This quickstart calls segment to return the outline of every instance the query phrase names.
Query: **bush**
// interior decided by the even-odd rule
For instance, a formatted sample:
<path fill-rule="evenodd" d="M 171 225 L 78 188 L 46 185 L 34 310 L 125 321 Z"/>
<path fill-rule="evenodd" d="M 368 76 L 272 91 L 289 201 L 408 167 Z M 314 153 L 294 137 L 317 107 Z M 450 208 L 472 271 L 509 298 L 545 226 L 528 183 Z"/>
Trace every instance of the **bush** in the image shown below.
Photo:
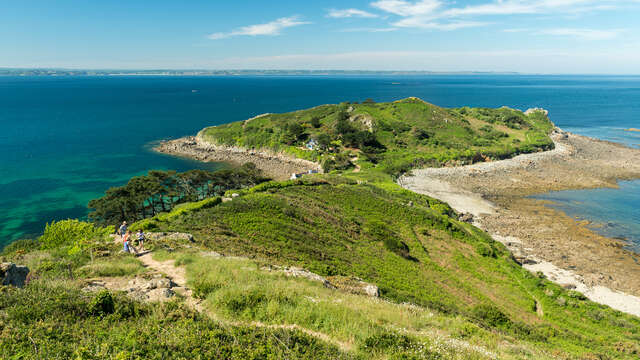
<path fill-rule="evenodd" d="M 43 249 L 52 249 L 64 246 L 75 246 L 81 243 L 88 243 L 102 238 L 108 235 L 111 231 L 107 228 L 97 227 L 90 223 L 72 219 L 55 222 L 56 221 L 46 224 L 44 233 L 39 239 L 39 243 Z"/>
<path fill-rule="evenodd" d="M 480 325 L 493 328 L 502 327 L 509 325 L 511 321 L 507 315 L 503 313 L 500 309 L 492 305 L 483 304 L 475 306 L 472 310 L 472 316 Z"/>
<path fill-rule="evenodd" d="M 115 306 L 113 298 L 111 294 L 108 290 L 102 290 L 96 294 L 95 294 L 88 306 L 88 310 L 89 314 L 96 316 L 102 316 L 111 314 L 115 311 Z"/>

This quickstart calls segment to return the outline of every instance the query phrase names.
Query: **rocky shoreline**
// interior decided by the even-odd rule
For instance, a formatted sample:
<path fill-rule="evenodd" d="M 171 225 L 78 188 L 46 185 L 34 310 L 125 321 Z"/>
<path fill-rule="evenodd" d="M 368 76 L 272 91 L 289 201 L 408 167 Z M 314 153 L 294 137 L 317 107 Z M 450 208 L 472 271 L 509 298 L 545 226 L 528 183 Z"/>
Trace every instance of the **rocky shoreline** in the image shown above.
<path fill-rule="evenodd" d="M 152 149 L 158 152 L 170 155 L 184 157 L 206 162 L 223 162 L 235 165 L 240 165 L 249 162 L 254 163 L 257 167 L 263 171 L 265 175 L 276 180 L 285 180 L 290 178 L 292 173 L 305 173 L 311 170 L 322 172 L 319 164 L 306 160 L 293 157 L 285 154 L 266 151 L 249 149 L 212 144 L 203 140 L 199 137 L 190 136 L 173 140 L 162 141 Z"/>
<path fill-rule="evenodd" d="M 460 212 L 472 214 L 474 224 L 485 230 L 508 247 L 525 268 L 535 272 L 540 271 L 563 286 L 581 291 L 592 300 L 635 315 L 640 316 L 640 255 L 624 249 L 625 242 L 599 235 L 587 227 L 588 223 L 578 221 L 545 205 L 545 201 L 528 198 L 529 195 L 561 190 L 617 187 L 617 181 L 640 178 L 640 150 L 609 142 L 568 133 L 556 128 L 552 136 L 556 145 L 555 150 L 523 155 L 507 160 L 475 164 L 463 167 L 414 170 L 410 175 L 399 178 L 399 184 L 407 189 L 443 200 Z"/>

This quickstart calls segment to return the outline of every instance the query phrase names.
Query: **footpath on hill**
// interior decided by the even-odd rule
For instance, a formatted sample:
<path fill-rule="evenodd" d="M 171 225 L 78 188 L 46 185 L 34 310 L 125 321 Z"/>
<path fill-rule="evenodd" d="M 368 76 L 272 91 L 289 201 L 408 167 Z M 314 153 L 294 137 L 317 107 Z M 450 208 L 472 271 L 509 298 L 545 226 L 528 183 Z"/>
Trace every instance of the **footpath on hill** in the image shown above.
<path fill-rule="evenodd" d="M 308 329 L 295 324 L 266 324 L 259 322 L 251 322 L 229 321 L 223 320 L 208 310 L 203 306 L 202 301 L 194 297 L 192 291 L 187 286 L 187 279 L 185 267 L 176 266 L 174 260 L 158 261 L 153 259 L 152 252 L 147 252 L 137 257 L 142 263 L 146 267 L 152 270 L 163 274 L 169 278 L 177 287 L 185 290 L 180 293 L 185 298 L 185 303 L 191 308 L 207 315 L 224 325 L 231 326 L 247 326 L 274 329 L 297 330 L 309 335 L 338 346 L 341 350 L 346 351 L 352 350 L 352 344 L 342 342 L 332 338 L 326 334 Z"/>

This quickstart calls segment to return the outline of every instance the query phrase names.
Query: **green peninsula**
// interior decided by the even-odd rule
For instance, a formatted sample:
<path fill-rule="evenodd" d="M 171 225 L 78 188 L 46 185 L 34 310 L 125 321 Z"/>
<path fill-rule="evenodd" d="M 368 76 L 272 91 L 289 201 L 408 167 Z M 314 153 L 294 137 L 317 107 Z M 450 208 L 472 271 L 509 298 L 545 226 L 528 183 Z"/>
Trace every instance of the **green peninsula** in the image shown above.
<path fill-rule="evenodd" d="M 523 112 L 511 109 L 444 109 L 413 98 L 391 103 L 343 103 L 284 114 L 267 114 L 250 120 L 207 128 L 184 143 L 206 146 L 193 156 L 232 149 L 260 161 L 257 152 L 267 150 L 321 163 L 325 172 L 285 181 L 267 181 L 258 175 L 255 165 L 211 175 L 194 172 L 186 174 L 158 173 L 132 179 L 128 185 L 107 191 L 104 199 L 91 204 L 104 208 L 96 224 L 72 220 L 50 223 L 41 238 L 14 242 L 0 254 L 0 260 L 28 266 L 31 271 L 25 288 L 0 287 L 0 358 L 173 359 L 194 358 L 269 359 L 633 359 L 640 353 L 640 319 L 588 300 L 585 296 L 522 268 L 505 246 L 468 222 L 444 202 L 400 188 L 391 178 L 416 167 L 474 163 L 553 148 L 550 134 L 554 127 L 542 110 Z M 146 232 L 145 253 L 137 257 L 121 251 L 121 241 L 100 224 L 126 220 L 118 214 L 141 217 L 130 228 Z"/>
<path fill-rule="evenodd" d="M 398 174 L 417 167 L 436 167 L 451 163 L 466 164 L 481 161 L 509 158 L 519 154 L 551 149 L 554 145 L 548 135 L 554 127 L 542 109 L 525 112 L 504 107 L 499 109 L 481 108 L 467 108 L 446 109 L 425 102 L 415 97 L 388 103 L 376 103 L 369 101 L 318 106 L 310 109 L 281 114 L 266 114 L 249 120 L 206 128 L 198 134 L 201 139 L 214 144 L 247 148 L 268 149 L 278 152 L 282 151 L 304 159 L 320 162 L 326 171 L 348 168 L 357 164 L 363 167 L 374 167 L 389 174 Z"/>

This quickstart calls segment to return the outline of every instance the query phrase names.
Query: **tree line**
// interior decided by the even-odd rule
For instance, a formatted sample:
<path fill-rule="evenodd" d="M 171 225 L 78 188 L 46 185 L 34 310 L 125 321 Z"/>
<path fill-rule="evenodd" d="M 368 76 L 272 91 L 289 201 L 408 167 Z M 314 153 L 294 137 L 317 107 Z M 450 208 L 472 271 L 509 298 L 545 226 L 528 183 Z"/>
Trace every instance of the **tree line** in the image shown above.
<path fill-rule="evenodd" d="M 220 170 L 214 172 L 203 170 L 191 170 L 184 172 L 152 170 L 146 175 L 133 177 L 124 186 L 108 188 L 103 197 L 89 201 L 88 207 L 94 210 L 88 214 L 91 220 L 101 226 L 114 225 L 124 221 L 136 221 L 151 217 L 161 212 L 167 212 L 180 203 L 196 201 L 215 196 L 221 196 L 228 190 L 254 186 L 269 179 L 263 177 L 261 172 L 253 163 L 247 163 L 237 168 Z"/>

